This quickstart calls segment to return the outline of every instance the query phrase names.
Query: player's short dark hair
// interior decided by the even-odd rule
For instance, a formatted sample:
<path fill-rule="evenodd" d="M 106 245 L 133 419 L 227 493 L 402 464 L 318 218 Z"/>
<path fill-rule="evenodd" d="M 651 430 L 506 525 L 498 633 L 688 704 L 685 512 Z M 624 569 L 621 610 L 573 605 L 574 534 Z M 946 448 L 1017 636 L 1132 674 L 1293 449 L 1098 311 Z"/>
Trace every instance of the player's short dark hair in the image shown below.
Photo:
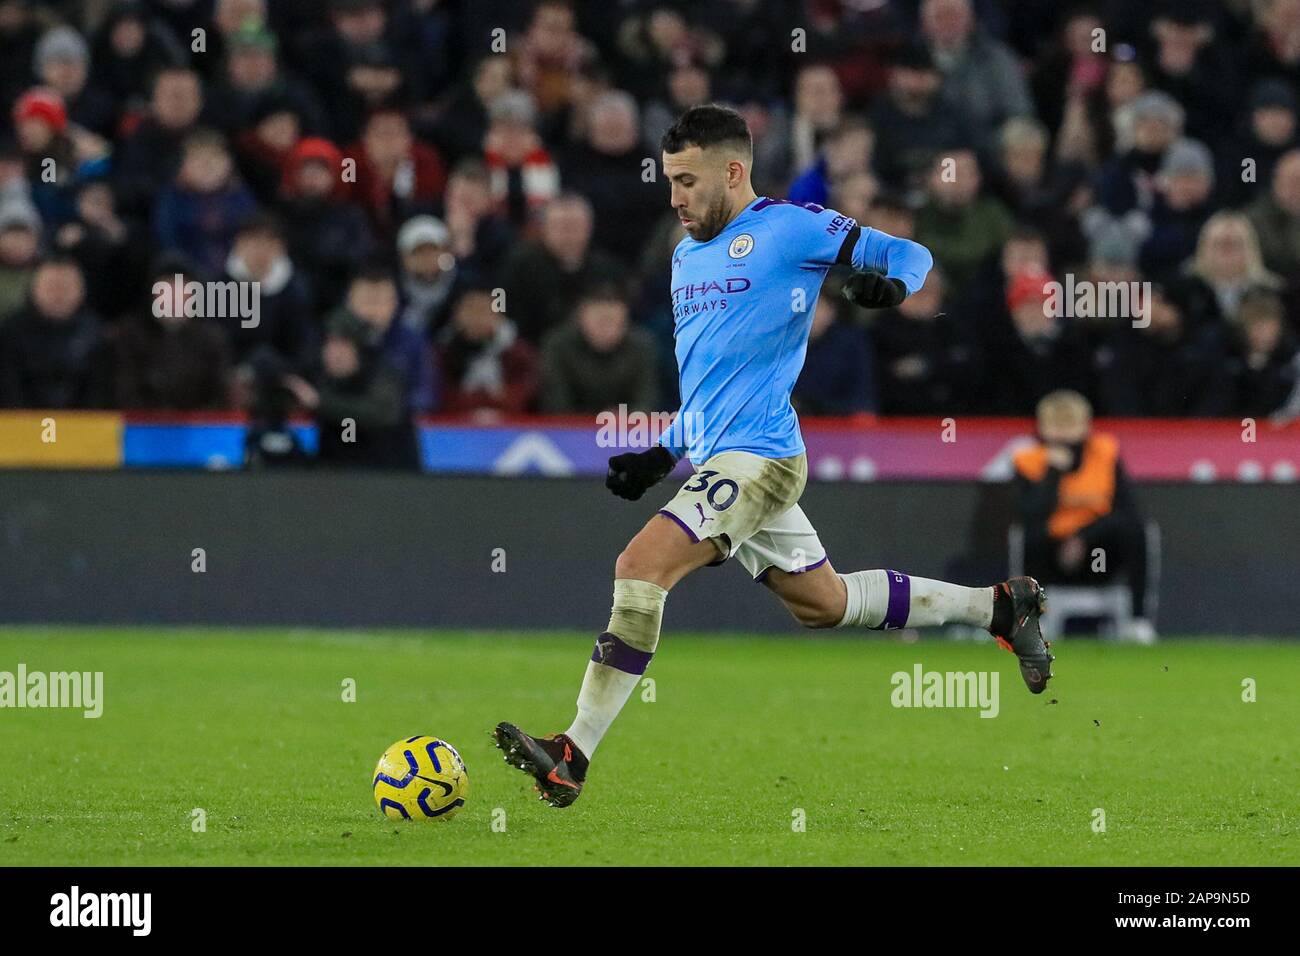
<path fill-rule="evenodd" d="M 752 138 L 746 121 L 736 110 L 716 104 L 694 106 L 685 111 L 664 134 L 661 140 L 661 150 L 666 153 L 678 153 L 691 146 L 697 146 L 703 149 L 723 144 L 739 146 L 748 152 L 752 152 Z"/>

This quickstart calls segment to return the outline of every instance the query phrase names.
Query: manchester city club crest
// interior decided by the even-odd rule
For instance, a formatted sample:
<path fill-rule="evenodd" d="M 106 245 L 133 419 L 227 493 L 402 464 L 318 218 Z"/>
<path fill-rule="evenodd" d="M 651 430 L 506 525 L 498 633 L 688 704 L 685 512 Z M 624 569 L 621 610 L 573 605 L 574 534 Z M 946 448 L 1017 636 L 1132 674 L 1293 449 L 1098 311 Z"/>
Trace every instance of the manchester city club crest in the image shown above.
<path fill-rule="evenodd" d="M 752 236 L 748 234 L 741 234 L 733 239 L 728 250 L 730 258 L 737 259 L 742 258 L 748 255 L 754 247 L 754 240 Z"/>

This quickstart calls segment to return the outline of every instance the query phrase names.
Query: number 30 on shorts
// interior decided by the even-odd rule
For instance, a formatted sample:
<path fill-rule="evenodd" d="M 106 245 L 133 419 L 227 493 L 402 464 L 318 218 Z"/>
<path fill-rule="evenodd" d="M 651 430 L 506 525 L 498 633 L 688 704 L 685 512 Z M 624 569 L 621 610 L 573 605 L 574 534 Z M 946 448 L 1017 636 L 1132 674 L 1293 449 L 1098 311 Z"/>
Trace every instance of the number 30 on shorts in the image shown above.
<path fill-rule="evenodd" d="M 702 470 L 696 474 L 690 482 L 683 487 L 683 491 L 694 492 L 707 491 L 705 497 L 712 508 L 716 511 L 724 511 L 733 504 L 738 496 L 739 490 L 737 482 L 732 479 L 724 478 L 715 481 L 711 480 L 719 473 L 715 470 Z"/>

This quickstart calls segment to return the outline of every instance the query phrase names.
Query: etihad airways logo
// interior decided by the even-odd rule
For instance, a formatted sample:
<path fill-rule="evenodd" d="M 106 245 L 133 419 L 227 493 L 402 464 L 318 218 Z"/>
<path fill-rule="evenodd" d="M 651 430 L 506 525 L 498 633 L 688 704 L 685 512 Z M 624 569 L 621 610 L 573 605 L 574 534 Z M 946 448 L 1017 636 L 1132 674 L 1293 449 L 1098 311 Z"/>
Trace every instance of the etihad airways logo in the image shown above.
<path fill-rule="evenodd" d="M 752 287 L 752 281 L 742 276 L 733 276 L 720 281 L 712 280 L 696 283 L 691 283 L 672 289 L 671 300 L 674 307 L 698 299 L 711 295 L 727 295 L 743 293 Z"/>

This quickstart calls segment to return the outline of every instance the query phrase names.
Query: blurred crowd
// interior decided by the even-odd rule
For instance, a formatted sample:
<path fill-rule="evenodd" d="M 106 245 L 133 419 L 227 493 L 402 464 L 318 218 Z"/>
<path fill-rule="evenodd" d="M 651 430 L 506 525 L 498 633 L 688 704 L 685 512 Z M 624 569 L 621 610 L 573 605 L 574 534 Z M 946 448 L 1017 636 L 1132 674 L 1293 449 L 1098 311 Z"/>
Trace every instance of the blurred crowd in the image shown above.
<path fill-rule="evenodd" d="M 924 289 L 895 310 L 868 314 L 841 303 L 833 276 L 817 306 L 797 406 L 808 415 L 1029 414 L 1049 390 L 1075 388 L 1105 416 L 1285 415 L 1299 413 L 1297 338 L 1300 327 L 1300 0 L 1114 0 L 1053 4 L 1024 0 L 610 0 L 595 4 L 550 0 L 0 0 L 0 94 L 8 121 L 0 135 L 0 408 L 245 409 L 268 427 L 298 410 L 404 447 L 413 414 L 588 413 L 614 407 L 674 409 L 677 401 L 669 288 L 670 249 L 683 236 L 658 173 L 659 137 L 682 109 L 711 100 L 736 105 L 752 125 L 758 192 L 827 206 L 931 248 L 937 265 Z M 1151 284 L 1140 323 L 1118 314 L 1055 315 L 1043 305 L 1051 281 Z M 260 283 L 258 321 L 206 314 L 196 283 Z"/>

